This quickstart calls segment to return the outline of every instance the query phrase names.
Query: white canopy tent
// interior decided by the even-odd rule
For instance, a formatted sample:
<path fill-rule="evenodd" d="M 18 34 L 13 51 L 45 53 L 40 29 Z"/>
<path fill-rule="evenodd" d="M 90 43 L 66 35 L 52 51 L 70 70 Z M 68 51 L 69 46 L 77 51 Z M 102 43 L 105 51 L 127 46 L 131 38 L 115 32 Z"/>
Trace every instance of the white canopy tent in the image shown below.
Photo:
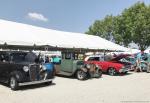
<path fill-rule="evenodd" d="M 121 52 L 111 52 L 113 55 L 113 53 L 117 55 L 120 54 L 135 54 L 140 52 L 140 50 L 136 49 L 134 49 L 130 48 L 129 51 Z"/>
<path fill-rule="evenodd" d="M 22 46 L 26 45 L 30 46 L 37 45 L 41 46 L 42 45 L 47 45 L 55 47 L 71 48 L 75 48 L 94 49 L 98 49 L 109 50 L 124 51 L 128 51 L 128 49 L 119 45 L 106 40 L 97 36 L 90 35 L 78 33 L 74 33 L 68 32 L 59 31 L 48 29 L 43 28 L 30 25 L 13 22 L 4 20 L 0 20 L 0 45 L 5 44 L 5 43 L 8 45 L 22 45 Z"/>

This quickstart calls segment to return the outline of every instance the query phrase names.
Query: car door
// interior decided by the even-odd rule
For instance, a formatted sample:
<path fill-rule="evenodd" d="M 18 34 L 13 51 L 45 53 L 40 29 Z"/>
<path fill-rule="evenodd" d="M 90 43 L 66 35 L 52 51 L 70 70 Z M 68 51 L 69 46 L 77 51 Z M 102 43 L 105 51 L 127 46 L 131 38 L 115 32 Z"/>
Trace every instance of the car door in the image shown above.
<path fill-rule="evenodd" d="M 62 59 L 61 64 L 61 71 L 68 72 L 72 73 L 73 69 L 73 60 L 69 59 L 70 60 L 64 59 Z"/>
<path fill-rule="evenodd" d="M 2 80 L 7 79 L 6 76 L 7 78 L 7 74 L 9 71 L 9 55 L 6 53 L 0 53 L 0 79 Z"/>
<path fill-rule="evenodd" d="M 102 58 L 98 56 L 94 57 L 90 57 L 86 63 L 93 63 L 98 65 L 102 70 L 102 71 L 106 71 L 107 68 L 106 67 L 105 63 L 104 58 Z"/>

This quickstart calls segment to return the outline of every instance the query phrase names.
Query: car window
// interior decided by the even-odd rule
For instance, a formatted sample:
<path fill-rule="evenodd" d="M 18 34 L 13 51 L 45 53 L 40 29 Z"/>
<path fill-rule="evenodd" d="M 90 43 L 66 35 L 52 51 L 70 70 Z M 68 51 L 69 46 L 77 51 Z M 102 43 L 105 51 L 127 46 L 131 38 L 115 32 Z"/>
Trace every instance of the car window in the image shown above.
<path fill-rule="evenodd" d="M 127 59 L 123 58 L 118 61 L 125 62 L 129 62 Z"/>
<path fill-rule="evenodd" d="M 71 59 L 71 53 L 66 53 L 65 58 L 66 59 Z"/>
<path fill-rule="evenodd" d="M 18 62 L 26 61 L 25 60 L 25 55 L 26 57 L 27 53 L 13 53 L 9 56 L 11 56 L 11 61 Z"/>
<path fill-rule="evenodd" d="M 37 59 L 39 59 L 37 55 L 36 54 L 32 52 L 28 52 L 25 56 L 25 61 L 28 62 L 36 62 Z"/>
<path fill-rule="evenodd" d="M 78 60 L 77 65 L 84 65 L 84 62 L 83 61 L 79 61 Z"/>
<path fill-rule="evenodd" d="M 0 62 L 4 62 L 9 61 L 9 56 L 7 54 L 3 53 L 1 54 L 0 55 Z"/>
<path fill-rule="evenodd" d="M 87 60 L 90 61 L 99 61 L 99 57 L 91 57 Z"/>
<path fill-rule="evenodd" d="M 18 62 L 35 62 L 35 61 L 37 57 L 35 54 L 28 52 L 30 53 L 13 53 L 10 55 L 11 61 Z"/>
<path fill-rule="evenodd" d="M 130 58 L 126 57 L 125 59 L 129 61 L 130 61 Z"/>

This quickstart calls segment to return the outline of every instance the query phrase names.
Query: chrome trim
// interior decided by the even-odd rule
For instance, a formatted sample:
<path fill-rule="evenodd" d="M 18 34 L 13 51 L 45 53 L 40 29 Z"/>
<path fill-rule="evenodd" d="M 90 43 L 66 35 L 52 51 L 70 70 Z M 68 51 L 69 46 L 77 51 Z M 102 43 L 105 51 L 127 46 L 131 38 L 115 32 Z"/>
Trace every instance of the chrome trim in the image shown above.
<path fill-rule="evenodd" d="M 130 70 L 126 69 L 120 69 L 119 72 L 120 73 L 128 72 Z"/>
<path fill-rule="evenodd" d="M 35 81 L 29 82 L 19 83 L 19 86 L 23 86 L 27 85 L 38 84 L 48 82 L 53 81 L 53 79 L 47 79 L 45 80 Z"/>
<path fill-rule="evenodd" d="M 32 76 L 31 71 L 31 66 L 37 66 L 39 64 L 30 64 L 29 67 L 29 72 L 30 80 L 35 81 L 31 79 L 33 78 L 30 76 Z M 35 68 L 34 67 L 34 69 L 35 69 Z M 36 67 L 36 69 L 37 69 L 37 68 Z M 32 73 L 33 73 L 33 72 L 32 71 Z"/>

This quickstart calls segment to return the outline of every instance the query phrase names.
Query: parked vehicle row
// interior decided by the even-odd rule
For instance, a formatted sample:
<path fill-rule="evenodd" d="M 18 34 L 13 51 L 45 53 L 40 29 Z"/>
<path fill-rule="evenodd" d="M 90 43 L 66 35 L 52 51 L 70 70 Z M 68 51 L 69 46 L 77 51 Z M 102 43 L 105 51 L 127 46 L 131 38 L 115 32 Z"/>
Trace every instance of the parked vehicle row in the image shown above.
<path fill-rule="evenodd" d="M 56 74 L 57 75 L 74 76 L 78 79 L 80 80 L 84 80 L 93 77 L 100 78 L 102 75 L 101 67 L 100 69 L 97 65 L 91 64 L 85 64 L 83 60 L 78 60 L 78 58 L 73 57 L 73 56 L 70 52 L 70 54 L 64 54 L 64 56 L 67 56 L 64 59 L 59 57 L 60 56 L 54 56 L 51 58 L 47 55 L 42 54 L 39 52 L 38 56 L 37 53 L 24 51 L 0 51 L 0 82 L 7 83 L 10 87 L 13 90 L 17 90 L 20 86 L 36 84 L 42 83 L 51 84 Z"/>
<path fill-rule="evenodd" d="M 119 55 L 115 57 L 111 58 L 108 56 L 101 55 L 97 55 L 89 56 L 84 59 L 84 55 L 83 53 L 75 52 L 62 52 L 61 56 L 51 55 L 46 54 L 46 52 L 42 54 L 41 52 L 18 51 L 17 51 L 0 51 L 0 82 L 3 82 L 8 84 L 12 90 L 17 90 L 20 86 L 29 85 L 42 83 L 51 84 L 56 75 L 71 76 L 69 77 L 73 76 L 76 78 L 80 80 L 85 80 L 91 78 L 99 78 L 101 77 L 103 72 L 113 76 L 119 73 L 125 74 L 132 68 L 133 64 L 133 63 L 129 61 L 130 59 L 130 55 Z"/>

